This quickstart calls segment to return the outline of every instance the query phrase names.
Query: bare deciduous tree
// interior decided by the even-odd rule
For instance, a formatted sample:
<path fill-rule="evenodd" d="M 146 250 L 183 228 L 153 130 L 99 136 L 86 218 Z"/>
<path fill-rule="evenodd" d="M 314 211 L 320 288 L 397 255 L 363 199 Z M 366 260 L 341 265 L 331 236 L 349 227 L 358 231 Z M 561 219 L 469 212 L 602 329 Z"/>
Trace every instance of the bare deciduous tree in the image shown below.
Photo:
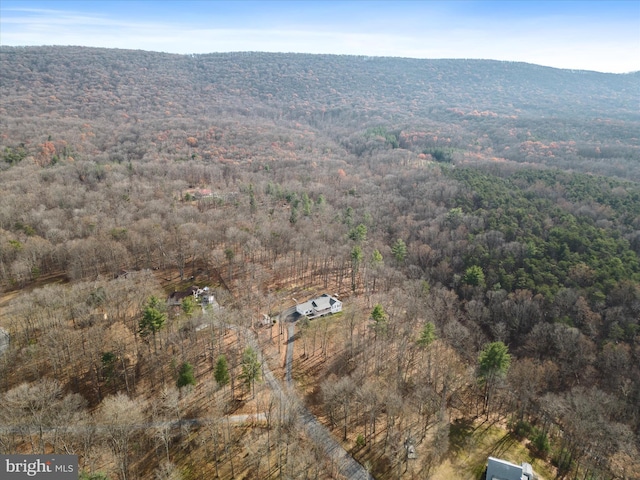
<path fill-rule="evenodd" d="M 144 424 L 146 419 L 144 412 L 144 402 L 137 400 L 133 400 L 124 394 L 119 393 L 103 400 L 98 413 L 98 422 L 104 431 L 106 440 L 116 459 L 121 479 L 125 480 L 129 479 L 129 470 L 134 457 L 131 447 L 131 440 L 140 434 L 140 426 Z"/>

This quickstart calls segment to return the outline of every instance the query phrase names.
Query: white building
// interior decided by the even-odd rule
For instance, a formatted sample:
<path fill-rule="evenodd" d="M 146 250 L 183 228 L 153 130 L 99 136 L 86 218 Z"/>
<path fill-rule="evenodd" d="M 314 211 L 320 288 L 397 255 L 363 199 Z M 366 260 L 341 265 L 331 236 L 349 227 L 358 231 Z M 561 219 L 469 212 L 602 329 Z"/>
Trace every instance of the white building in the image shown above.
<path fill-rule="evenodd" d="M 531 465 L 524 462 L 519 466 L 503 460 L 492 457 L 489 457 L 487 467 L 486 480 L 533 480 L 534 477 Z"/>
<path fill-rule="evenodd" d="M 170 306 L 180 306 L 184 298 L 191 297 L 195 300 L 196 303 L 202 305 L 203 307 L 210 306 L 213 308 L 218 308 L 218 305 L 213 294 L 209 288 L 209 287 L 200 288 L 196 286 L 192 286 L 182 292 L 173 292 L 168 298 L 166 303 Z"/>
<path fill-rule="evenodd" d="M 327 294 L 324 294 L 316 298 L 300 304 L 296 305 L 296 310 L 300 315 L 304 315 L 310 318 L 314 318 L 339 312 L 342 310 L 342 302 L 336 298 Z"/>

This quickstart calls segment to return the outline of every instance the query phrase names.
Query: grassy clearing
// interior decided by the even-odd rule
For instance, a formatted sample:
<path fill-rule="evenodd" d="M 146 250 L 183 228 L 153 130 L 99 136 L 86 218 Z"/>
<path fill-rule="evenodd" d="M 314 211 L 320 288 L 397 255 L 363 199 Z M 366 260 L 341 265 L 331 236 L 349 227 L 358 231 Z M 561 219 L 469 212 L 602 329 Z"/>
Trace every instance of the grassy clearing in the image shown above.
<path fill-rule="evenodd" d="M 525 444 L 517 439 L 504 428 L 497 424 L 488 422 L 459 420 L 452 423 L 450 434 L 450 446 L 448 458 L 434 471 L 433 480 L 476 480 L 482 478 L 488 456 L 494 456 L 518 464 L 524 461 L 530 463 L 540 480 L 548 480 L 554 478 L 555 474 L 549 465 L 543 461 L 534 457 Z"/>

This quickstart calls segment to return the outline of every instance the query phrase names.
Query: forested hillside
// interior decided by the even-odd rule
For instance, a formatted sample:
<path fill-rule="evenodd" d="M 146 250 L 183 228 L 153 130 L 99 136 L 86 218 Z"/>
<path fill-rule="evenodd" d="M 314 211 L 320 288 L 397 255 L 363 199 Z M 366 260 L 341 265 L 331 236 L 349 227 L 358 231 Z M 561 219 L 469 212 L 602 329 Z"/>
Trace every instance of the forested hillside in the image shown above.
<path fill-rule="evenodd" d="M 287 340 L 287 325 L 259 327 L 259 320 L 325 291 L 340 296 L 346 311 L 327 320 L 298 321 L 293 369 L 296 386 L 305 404 L 376 478 L 447 478 L 439 468 L 471 447 L 464 427 L 482 420 L 510 428 L 510 437 L 528 446 L 530 455 L 559 478 L 640 479 L 640 73 L 613 75 L 493 61 L 435 60 L 262 53 L 183 55 L 73 47 L 0 48 L 0 322 L 12 341 L 0 359 L 0 424 L 1 452 L 77 452 L 85 473 L 104 471 L 114 478 L 255 478 L 342 478 L 340 472 L 299 428 L 293 408 L 247 373 L 250 345 L 242 332 L 255 332 L 266 363 L 278 373 Z M 195 284 L 212 287 L 223 309 L 212 312 L 164 306 L 167 295 Z M 250 408 L 274 413 L 265 424 L 235 429 L 221 419 Z M 150 424 L 149 429 L 108 430 L 92 437 L 85 432 L 113 423 L 119 410 L 132 413 L 126 424 Z M 507 346 L 505 367 L 486 370 L 490 347 Z M 211 423 L 183 423 L 176 433 L 160 421 L 204 417 Z M 419 458 L 412 464 L 403 456 L 406 437 L 414 439 Z M 473 463 L 455 478 L 477 478 L 479 466 Z M 228 361 L 229 381 L 218 376 L 220 357 Z M 193 382 L 181 367 L 195 367 Z M 75 423 L 87 429 L 60 428 Z"/>

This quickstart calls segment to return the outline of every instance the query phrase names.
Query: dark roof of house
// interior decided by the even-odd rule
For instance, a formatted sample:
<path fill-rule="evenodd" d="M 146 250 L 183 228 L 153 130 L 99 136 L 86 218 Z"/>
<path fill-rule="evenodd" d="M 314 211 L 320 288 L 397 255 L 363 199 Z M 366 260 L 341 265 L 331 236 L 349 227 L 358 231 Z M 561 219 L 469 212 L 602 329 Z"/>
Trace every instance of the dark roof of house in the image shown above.
<path fill-rule="evenodd" d="M 189 296 L 193 296 L 195 292 L 196 292 L 200 289 L 196 286 L 192 286 L 187 289 L 187 290 L 180 292 L 174 291 L 169 297 L 170 300 L 181 300 Z"/>

